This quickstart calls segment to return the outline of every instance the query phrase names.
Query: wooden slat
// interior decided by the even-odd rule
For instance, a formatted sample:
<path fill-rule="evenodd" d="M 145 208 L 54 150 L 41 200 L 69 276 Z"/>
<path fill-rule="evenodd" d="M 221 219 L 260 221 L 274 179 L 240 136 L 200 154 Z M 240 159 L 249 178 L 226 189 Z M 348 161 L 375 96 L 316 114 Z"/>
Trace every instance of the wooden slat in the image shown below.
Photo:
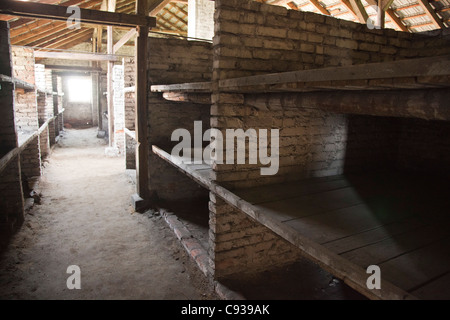
<path fill-rule="evenodd" d="M 279 221 L 284 222 L 305 217 L 319 214 L 348 207 L 355 206 L 362 203 L 363 201 L 355 190 L 349 187 L 319 193 L 292 198 L 288 200 L 283 200 L 258 204 L 254 205 L 260 212 L 273 217 Z"/>
<path fill-rule="evenodd" d="M 198 183 L 209 190 L 212 186 L 211 174 L 212 170 L 206 163 L 199 167 L 196 165 L 186 163 L 187 159 L 183 160 L 182 158 L 178 157 L 174 157 L 170 154 L 165 151 L 154 145 L 152 147 L 152 151 L 161 158 L 171 164 L 191 178 Z"/>
<path fill-rule="evenodd" d="M 16 78 L 15 77 L 11 77 L 1 74 L 0 75 L 0 82 L 5 82 L 14 83 L 15 88 L 18 88 L 26 90 L 34 90 L 35 88 L 35 86 L 34 85 Z"/>
<path fill-rule="evenodd" d="M 381 217 L 375 214 L 364 202 L 360 204 L 307 217 L 293 220 L 285 222 L 290 226 L 305 236 L 320 244 L 329 242 L 359 233 L 377 228 L 395 219 L 395 216 Z M 326 196 L 322 201 L 327 201 Z"/>
<path fill-rule="evenodd" d="M 72 15 L 66 12 L 67 8 L 66 7 L 32 2 L 20 2 L 9 0 L 2 0 L 0 3 L 0 12 L 6 14 L 22 16 L 34 18 L 42 18 L 66 21 Z M 156 20 L 155 18 L 142 15 L 131 15 L 93 10 L 85 9 L 80 8 L 81 17 L 79 22 L 127 27 L 143 26 L 150 27 L 156 26 Z"/>
<path fill-rule="evenodd" d="M 450 295 L 450 273 L 448 272 L 441 276 L 438 276 L 434 279 L 422 286 L 412 291 L 412 294 L 416 295 L 417 297 L 429 300 L 438 300 L 447 299 Z"/>
<path fill-rule="evenodd" d="M 252 204 L 260 204 L 277 201 L 308 195 L 344 188 L 350 186 L 350 182 L 343 176 L 333 176 L 331 177 L 310 179 L 299 181 L 288 182 L 280 184 L 273 184 L 266 186 L 234 190 L 235 194 Z"/>
<path fill-rule="evenodd" d="M 450 270 L 450 242 L 448 237 L 439 242 L 400 256 L 394 259 L 392 259 L 379 265 L 381 270 L 382 276 L 390 279 L 392 283 L 405 289 L 408 291 L 414 289 L 422 284 L 426 283 L 437 276 L 441 275 Z"/>
<path fill-rule="evenodd" d="M 378 265 L 393 258 L 434 243 L 445 238 L 449 235 L 450 227 L 447 221 L 441 225 L 430 225 L 415 229 L 395 236 L 370 245 L 359 248 L 342 254 L 342 256 L 363 267 L 366 267 L 370 265 Z"/>
<path fill-rule="evenodd" d="M 401 220 L 379 226 L 372 229 L 346 236 L 322 243 L 325 247 L 338 254 L 341 254 L 355 249 L 373 244 L 385 240 L 402 233 L 413 230 L 423 226 L 424 222 L 421 220 L 411 218 L 407 219 Z"/>

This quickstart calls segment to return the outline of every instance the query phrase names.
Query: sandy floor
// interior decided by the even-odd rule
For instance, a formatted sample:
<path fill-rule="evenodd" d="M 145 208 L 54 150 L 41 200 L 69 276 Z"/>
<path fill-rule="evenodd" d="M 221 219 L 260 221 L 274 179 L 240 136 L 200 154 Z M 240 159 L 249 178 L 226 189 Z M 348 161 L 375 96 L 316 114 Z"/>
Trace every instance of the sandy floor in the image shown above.
<path fill-rule="evenodd" d="M 45 165 L 44 174 L 36 188 L 42 193 L 42 204 L 34 206 L 28 214 L 22 228 L 12 239 L 8 250 L 2 254 L 0 262 L 0 299 L 216 299 L 213 289 L 184 251 L 163 220 L 148 213 L 144 215 L 134 213 L 130 205 L 130 196 L 135 190 L 125 173 L 123 158 L 108 158 L 104 156 L 104 141 L 96 138 L 96 129 L 76 130 L 67 130 Z M 81 270 L 81 290 L 69 290 L 65 283 L 69 276 L 66 272 L 69 265 L 78 265 Z"/>

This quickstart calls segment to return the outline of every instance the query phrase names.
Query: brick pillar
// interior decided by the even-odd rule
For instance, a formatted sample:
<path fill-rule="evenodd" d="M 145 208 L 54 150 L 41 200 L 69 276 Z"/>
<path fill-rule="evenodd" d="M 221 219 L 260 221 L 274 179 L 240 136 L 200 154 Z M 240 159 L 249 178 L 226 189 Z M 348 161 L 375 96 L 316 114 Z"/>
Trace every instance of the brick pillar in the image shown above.
<path fill-rule="evenodd" d="M 27 178 L 35 177 L 41 175 L 41 161 L 40 144 L 39 137 L 35 137 L 26 147 L 21 153 L 21 170 Z"/>
<path fill-rule="evenodd" d="M 189 13 L 188 18 L 188 36 L 194 38 L 204 39 L 208 40 L 212 40 L 214 35 L 214 2 L 209 0 L 188 0 L 188 9 Z"/>
<path fill-rule="evenodd" d="M 210 192 L 210 247 L 211 267 L 215 279 L 242 272 L 252 272 L 266 270 L 272 267 L 289 263 L 298 259 L 300 254 L 299 250 L 263 225 L 255 221 L 243 212 L 233 207 L 214 194 Z M 216 31 L 214 43 L 214 53 L 213 88 L 211 114 L 211 127 L 220 131 L 226 142 L 226 129 L 252 129 L 256 130 L 263 129 L 271 130 L 273 125 L 273 117 L 268 113 L 264 113 L 247 105 L 243 94 L 233 94 L 222 92 L 217 83 L 222 80 L 234 77 L 242 71 L 239 66 L 246 64 L 245 56 L 247 48 L 235 47 L 226 42 L 230 37 L 229 31 L 222 32 L 221 27 L 230 25 L 235 17 L 241 15 L 241 10 L 253 10 L 250 14 L 254 17 L 265 15 L 257 11 L 261 7 L 249 1 L 220 0 L 216 2 Z M 213 164 L 213 179 L 219 184 L 231 189 L 239 187 L 251 187 L 269 183 L 273 179 L 260 175 L 261 164 L 250 164 L 248 150 L 245 157 L 246 163 L 242 165 L 236 164 L 226 164 L 227 143 L 223 145 L 223 163 L 216 160 Z M 236 142 L 234 148 L 232 152 L 238 151 Z M 239 40 L 239 34 L 233 35 Z M 247 151 L 250 146 L 246 143 Z M 231 72 L 228 68 L 234 68 Z"/>
<path fill-rule="evenodd" d="M 124 132 L 125 118 L 124 89 L 124 69 L 123 65 L 117 65 L 113 67 L 113 94 L 114 116 L 114 145 L 118 150 L 120 154 L 124 154 L 125 144 L 125 136 Z"/>

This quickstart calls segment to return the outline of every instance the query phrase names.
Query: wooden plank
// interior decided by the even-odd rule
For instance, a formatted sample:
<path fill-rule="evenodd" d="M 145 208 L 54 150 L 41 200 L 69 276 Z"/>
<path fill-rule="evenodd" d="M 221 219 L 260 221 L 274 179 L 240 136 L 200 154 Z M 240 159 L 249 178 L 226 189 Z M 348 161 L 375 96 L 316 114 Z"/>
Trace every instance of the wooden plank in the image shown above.
<path fill-rule="evenodd" d="M 448 300 L 450 296 L 450 273 L 446 272 L 444 275 L 438 276 L 434 279 L 428 283 L 412 291 L 412 295 L 413 294 L 422 299 L 433 300 L 441 300 L 443 299 Z"/>
<path fill-rule="evenodd" d="M 450 270 L 450 246 L 449 237 L 441 241 L 395 258 L 383 263 L 379 265 L 382 277 L 388 280 L 394 284 L 408 291 L 413 290 L 417 287 L 428 282 L 430 280 Z"/>
<path fill-rule="evenodd" d="M 186 102 L 198 104 L 206 105 L 210 106 L 212 104 L 211 95 L 210 93 L 190 92 L 164 92 L 163 94 L 163 98 L 169 101 L 180 102 Z"/>
<path fill-rule="evenodd" d="M 417 298 L 402 289 L 386 281 L 382 278 L 382 290 L 369 290 L 366 285 L 367 276 L 366 270 L 337 255 L 315 242 L 300 234 L 292 228 L 273 217 L 262 212 L 255 206 L 248 203 L 227 189 L 212 182 L 210 190 L 234 207 L 244 212 L 253 219 L 262 224 L 289 242 L 301 249 L 304 256 L 314 261 L 326 270 L 343 280 L 346 284 L 372 299 L 415 299 Z"/>
<path fill-rule="evenodd" d="M 67 13 L 67 7 L 33 2 L 20 2 L 9 0 L 2 0 L 0 3 L 0 13 L 19 16 L 35 18 L 41 18 L 65 21 L 73 14 L 71 13 Z M 143 26 L 148 27 L 156 26 L 156 20 L 154 17 L 150 17 L 143 15 L 132 15 L 120 13 L 107 12 L 80 8 L 81 17 L 80 18 L 80 22 L 85 23 L 100 24 L 105 25 L 127 27 Z"/>
<path fill-rule="evenodd" d="M 125 134 L 126 134 L 135 140 L 136 140 L 136 135 L 135 131 L 132 131 L 127 128 L 124 128 L 124 130 Z"/>
<path fill-rule="evenodd" d="M 211 92 L 212 90 L 212 83 L 210 82 L 197 82 L 195 83 L 172 84 L 170 85 L 152 85 L 151 87 L 151 91 L 154 92 Z"/>
<path fill-rule="evenodd" d="M 31 90 L 31 91 L 35 89 L 35 87 L 34 85 L 19 79 L 14 77 L 10 77 L 2 74 L 0 74 L 0 80 L 1 82 L 5 82 L 14 83 L 15 88 L 18 88 L 26 90 L 26 91 Z"/>
<path fill-rule="evenodd" d="M 152 146 L 152 151 L 161 158 L 165 160 L 172 165 L 192 179 L 207 189 L 211 189 L 212 184 L 211 175 L 212 170 L 209 165 L 205 163 L 199 166 L 193 164 L 189 164 L 191 159 L 184 159 L 180 157 L 175 157 L 163 150 L 156 146 Z"/>
<path fill-rule="evenodd" d="M 393 78 L 422 76 L 445 75 L 450 74 L 450 55 L 436 57 L 402 60 L 391 62 L 374 63 L 341 67 L 336 67 L 308 70 L 262 75 L 248 77 L 223 80 L 219 81 L 219 86 L 223 89 L 234 87 L 275 84 L 285 83 L 325 81 L 351 80 L 364 79 L 372 79 Z"/>
<path fill-rule="evenodd" d="M 279 221 L 283 222 L 339 209 L 354 206 L 362 203 L 363 201 L 358 194 L 353 188 L 348 187 L 335 190 L 297 197 L 289 199 L 289 201 L 283 200 L 254 205 L 260 212 L 273 217 Z"/>
<path fill-rule="evenodd" d="M 383 215 L 375 213 L 365 202 L 357 205 L 337 210 L 326 212 L 303 218 L 287 221 L 286 223 L 302 234 L 319 243 L 322 244 L 363 232 L 375 229 L 393 221 L 403 218 L 402 214 L 394 213 L 387 215 Z"/>
<path fill-rule="evenodd" d="M 384 240 L 405 232 L 415 229 L 424 225 L 423 221 L 413 218 L 411 219 L 405 219 L 382 225 L 378 227 L 351 235 L 346 236 L 322 243 L 325 247 L 338 254 L 350 251 L 360 247 L 367 246 Z"/>
<path fill-rule="evenodd" d="M 300 181 L 296 181 L 250 188 L 234 190 L 235 194 L 251 204 L 259 204 L 287 199 L 307 195 L 344 188 L 350 186 L 350 182 L 343 176 L 333 176 L 331 177 L 307 179 Z"/>
<path fill-rule="evenodd" d="M 347 252 L 342 254 L 343 257 L 363 267 L 366 267 L 370 265 L 377 265 L 401 255 L 432 244 L 435 242 L 445 238 L 450 234 L 450 225 L 447 223 L 438 225 L 434 224 L 418 228 L 369 245 L 353 250 Z"/>
<path fill-rule="evenodd" d="M 117 56 L 109 54 L 80 53 L 72 52 L 47 51 L 35 50 L 34 55 L 35 53 L 35 58 L 63 59 L 64 60 L 76 60 L 99 61 L 118 61 L 120 60 Z"/>

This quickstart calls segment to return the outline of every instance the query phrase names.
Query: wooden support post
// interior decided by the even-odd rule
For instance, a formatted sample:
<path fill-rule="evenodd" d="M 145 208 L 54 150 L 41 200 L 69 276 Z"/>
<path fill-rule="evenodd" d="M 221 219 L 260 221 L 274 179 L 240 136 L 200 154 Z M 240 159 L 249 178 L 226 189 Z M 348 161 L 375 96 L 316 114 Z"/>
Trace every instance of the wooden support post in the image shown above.
<path fill-rule="evenodd" d="M 378 4 L 377 19 L 377 27 L 378 25 L 380 29 L 384 29 L 385 27 L 385 14 L 384 5 L 385 1 L 381 0 L 378 0 Z"/>
<path fill-rule="evenodd" d="M 108 62 L 107 79 L 107 92 L 108 114 L 108 129 L 109 143 L 109 147 L 113 147 L 114 139 L 114 116 L 113 93 L 113 69 L 114 63 L 111 61 Z M 113 45 L 114 47 L 113 38 L 113 26 L 107 26 L 107 54 L 113 54 Z M 114 13 L 116 5 L 116 0 L 108 0 L 108 11 Z"/>
<path fill-rule="evenodd" d="M 136 115 L 135 125 L 137 145 L 136 160 L 137 195 L 134 195 L 132 199 L 136 211 L 141 211 L 148 205 L 149 195 L 149 172 L 148 167 L 149 155 L 148 132 L 148 122 L 147 75 L 147 47 L 149 27 L 142 26 L 137 29 L 138 35 L 136 42 L 135 58 L 136 68 L 136 84 L 135 89 L 136 105 L 135 109 Z M 147 14 L 146 1 L 140 0 L 136 0 L 136 10 L 137 14 Z"/>

